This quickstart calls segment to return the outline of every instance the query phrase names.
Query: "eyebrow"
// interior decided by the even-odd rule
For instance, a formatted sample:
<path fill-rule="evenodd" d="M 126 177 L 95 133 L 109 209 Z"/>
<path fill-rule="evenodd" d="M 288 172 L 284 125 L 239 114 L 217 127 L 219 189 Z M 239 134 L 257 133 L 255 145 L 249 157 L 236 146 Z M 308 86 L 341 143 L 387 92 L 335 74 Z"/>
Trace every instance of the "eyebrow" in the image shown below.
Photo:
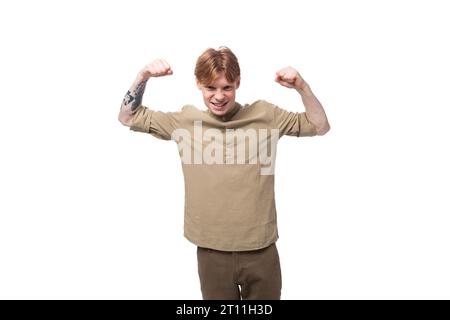
<path fill-rule="evenodd" d="M 230 84 L 228 85 L 223 86 L 223 88 L 232 87 L 232 85 Z M 209 85 L 210 86 L 205 86 L 208 88 L 217 88 L 215 86 Z"/>

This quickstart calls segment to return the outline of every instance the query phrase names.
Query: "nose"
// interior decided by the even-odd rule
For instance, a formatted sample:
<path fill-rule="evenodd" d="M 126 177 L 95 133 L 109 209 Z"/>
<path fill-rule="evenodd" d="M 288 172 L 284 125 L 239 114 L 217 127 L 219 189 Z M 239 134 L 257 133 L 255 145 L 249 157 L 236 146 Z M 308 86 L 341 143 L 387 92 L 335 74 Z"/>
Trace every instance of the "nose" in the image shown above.
<path fill-rule="evenodd" d="M 225 97 L 222 91 L 218 90 L 215 95 L 215 99 L 218 101 L 220 101 L 224 100 Z"/>

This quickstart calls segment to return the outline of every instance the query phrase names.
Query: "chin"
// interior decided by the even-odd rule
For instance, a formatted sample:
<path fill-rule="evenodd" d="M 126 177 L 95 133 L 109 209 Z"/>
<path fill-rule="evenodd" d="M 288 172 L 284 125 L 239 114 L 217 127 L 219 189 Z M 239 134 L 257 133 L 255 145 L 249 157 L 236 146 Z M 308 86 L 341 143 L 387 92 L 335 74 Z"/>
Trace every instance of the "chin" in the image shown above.
<path fill-rule="evenodd" d="M 213 113 L 216 115 L 220 115 L 221 116 L 226 114 L 229 110 L 230 109 L 224 110 L 215 110 L 211 108 L 210 109 L 212 112 Z"/>

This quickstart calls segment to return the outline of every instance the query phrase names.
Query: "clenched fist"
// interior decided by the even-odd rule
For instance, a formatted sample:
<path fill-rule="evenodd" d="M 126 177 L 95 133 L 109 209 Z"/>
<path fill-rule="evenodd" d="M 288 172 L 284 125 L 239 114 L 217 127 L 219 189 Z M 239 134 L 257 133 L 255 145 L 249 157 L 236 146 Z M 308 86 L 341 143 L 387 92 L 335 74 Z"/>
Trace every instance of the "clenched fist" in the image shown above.
<path fill-rule="evenodd" d="M 301 90 L 307 85 L 304 79 L 302 78 L 297 70 L 291 67 L 285 67 L 276 72 L 276 76 L 275 81 L 284 86 L 290 88 L 294 88 L 298 90 Z"/>
<path fill-rule="evenodd" d="M 160 59 L 157 59 L 148 64 L 140 71 L 139 75 L 143 80 L 147 80 L 151 77 L 159 77 L 163 76 L 172 75 L 173 73 L 169 64 L 164 60 Z"/>

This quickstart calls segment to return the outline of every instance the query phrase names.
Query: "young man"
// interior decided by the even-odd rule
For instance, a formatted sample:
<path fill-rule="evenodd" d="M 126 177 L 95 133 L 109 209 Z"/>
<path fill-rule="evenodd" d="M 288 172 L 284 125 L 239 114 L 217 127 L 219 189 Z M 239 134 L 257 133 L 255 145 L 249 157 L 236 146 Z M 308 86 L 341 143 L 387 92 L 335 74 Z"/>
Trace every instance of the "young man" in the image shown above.
<path fill-rule="evenodd" d="M 173 140 L 178 144 L 185 181 L 185 207 L 184 236 L 197 246 L 198 269 L 203 299 L 280 299 L 282 282 L 279 258 L 275 243 L 278 238 L 274 192 L 274 171 L 277 141 L 282 135 L 299 136 L 324 135 L 330 128 L 323 108 L 305 81 L 293 67 L 287 67 L 277 71 L 275 81 L 285 87 L 295 89 L 301 96 L 306 112 L 289 112 L 263 100 L 242 106 L 234 100 L 240 84 L 240 68 L 236 57 L 226 46 L 218 49 L 208 49 L 198 58 L 195 70 L 197 86 L 201 90 L 207 110 L 203 111 L 189 104 L 176 112 L 155 111 L 142 105 L 142 98 L 147 82 L 151 78 L 170 75 L 174 72 L 165 60 L 156 60 L 142 68 L 123 101 L 119 115 L 119 121 L 132 130 L 148 133 L 160 139 Z"/>

